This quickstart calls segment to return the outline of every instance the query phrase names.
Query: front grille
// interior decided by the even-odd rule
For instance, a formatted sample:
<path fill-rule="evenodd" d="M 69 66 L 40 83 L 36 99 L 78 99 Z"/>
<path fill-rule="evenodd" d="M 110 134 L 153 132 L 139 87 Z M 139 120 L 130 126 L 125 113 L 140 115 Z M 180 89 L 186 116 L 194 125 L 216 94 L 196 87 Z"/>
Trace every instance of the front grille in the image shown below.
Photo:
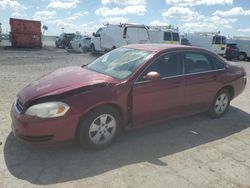
<path fill-rule="evenodd" d="M 18 98 L 15 105 L 16 107 L 16 108 L 19 113 L 22 113 L 24 109 L 24 106 L 19 100 Z"/>

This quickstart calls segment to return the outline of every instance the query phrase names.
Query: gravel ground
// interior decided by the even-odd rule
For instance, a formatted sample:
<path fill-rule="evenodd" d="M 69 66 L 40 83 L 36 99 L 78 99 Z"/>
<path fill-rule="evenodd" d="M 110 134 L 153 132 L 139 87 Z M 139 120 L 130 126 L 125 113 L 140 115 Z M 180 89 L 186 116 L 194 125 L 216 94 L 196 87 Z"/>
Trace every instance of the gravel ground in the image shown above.
<path fill-rule="evenodd" d="M 0 139 L 1 143 L 0 148 L 0 187 L 35 187 L 39 186 L 58 187 L 143 187 L 179 187 L 250 187 L 250 88 L 248 84 L 245 90 L 239 97 L 232 101 L 231 108 L 223 118 L 214 120 L 202 114 L 171 121 L 143 129 L 130 131 L 122 135 L 115 144 L 105 150 L 95 152 L 83 150 L 77 144 L 49 147 L 39 147 L 22 142 L 13 137 L 11 133 L 9 112 L 14 98 L 20 89 L 33 80 L 44 74 L 61 67 L 86 64 L 96 58 L 88 54 L 68 53 L 61 49 L 48 48 L 41 50 L 6 50 L 0 49 Z M 248 73 L 248 82 L 250 73 L 250 62 L 235 62 L 245 67 Z"/>

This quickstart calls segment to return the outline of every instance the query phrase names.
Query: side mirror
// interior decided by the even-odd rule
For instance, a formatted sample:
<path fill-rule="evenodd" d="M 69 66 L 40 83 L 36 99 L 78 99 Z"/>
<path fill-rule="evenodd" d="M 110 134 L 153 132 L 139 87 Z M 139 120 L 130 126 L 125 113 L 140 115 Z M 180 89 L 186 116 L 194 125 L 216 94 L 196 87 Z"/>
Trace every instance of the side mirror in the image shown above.
<path fill-rule="evenodd" d="M 151 80 L 151 81 L 160 79 L 161 77 L 159 73 L 157 72 L 151 71 L 153 72 L 150 72 L 145 76 L 144 77 L 145 80 Z"/>
<path fill-rule="evenodd" d="M 94 36 L 96 35 L 95 32 L 94 33 L 93 31 L 92 36 L 96 37 Z"/>

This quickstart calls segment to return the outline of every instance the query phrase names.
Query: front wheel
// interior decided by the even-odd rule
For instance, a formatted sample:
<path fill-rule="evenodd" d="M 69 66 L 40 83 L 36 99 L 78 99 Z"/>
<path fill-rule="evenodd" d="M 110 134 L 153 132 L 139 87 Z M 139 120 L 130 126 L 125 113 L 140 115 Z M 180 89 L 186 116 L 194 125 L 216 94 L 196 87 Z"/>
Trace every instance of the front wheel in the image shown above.
<path fill-rule="evenodd" d="M 120 131 L 121 123 L 120 115 L 119 114 L 116 109 L 113 108 L 113 107 L 105 106 L 96 109 L 89 114 L 86 118 L 80 125 L 77 133 L 77 137 L 79 142 L 82 146 L 86 146 L 93 149 L 102 149 L 110 145 L 114 140 Z"/>
<path fill-rule="evenodd" d="M 227 110 L 230 104 L 230 95 L 227 89 L 222 89 L 222 90 L 218 92 L 211 106 L 210 107 L 209 111 L 209 115 L 214 118 L 218 118 L 222 116 Z"/>

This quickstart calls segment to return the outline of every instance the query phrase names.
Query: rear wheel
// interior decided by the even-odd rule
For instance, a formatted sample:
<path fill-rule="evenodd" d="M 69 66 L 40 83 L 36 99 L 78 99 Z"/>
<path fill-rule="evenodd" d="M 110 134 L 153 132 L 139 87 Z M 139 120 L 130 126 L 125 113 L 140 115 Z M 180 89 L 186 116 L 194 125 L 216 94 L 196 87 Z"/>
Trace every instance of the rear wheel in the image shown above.
<path fill-rule="evenodd" d="M 94 44 L 91 44 L 91 53 L 93 54 L 97 53 L 96 52 Z"/>
<path fill-rule="evenodd" d="M 120 131 L 121 123 L 120 115 L 119 114 L 115 108 L 108 106 L 104 106 L 99 108 L 98 108 L 91 112 L 86 118 L 83 122 L 81 122 L 80 126 L 77 133 L 77 137 L 79 142 L 82 146 L 87 146 L 88 148 L 97 149 L 102 149 L 110 145 L 114 140 Z"/>
<path fill-rule="evenodd" d="M 218 118 L 222 116 L 227 110 L 230 104 L 230 100 L 231 100 L 229 92 L 227 89 L 223 89 L 219 91 L 216 96 L 211 106 L 210 107 L 209 111 L 209 115 L 214 118 Z"/>
<path fill-rule="evenodd" d="M 239 60 L 243 61 L 246 60 L 247 56 L 246 58 L 246 54 L 241 52 L 239 55 Z"/>

